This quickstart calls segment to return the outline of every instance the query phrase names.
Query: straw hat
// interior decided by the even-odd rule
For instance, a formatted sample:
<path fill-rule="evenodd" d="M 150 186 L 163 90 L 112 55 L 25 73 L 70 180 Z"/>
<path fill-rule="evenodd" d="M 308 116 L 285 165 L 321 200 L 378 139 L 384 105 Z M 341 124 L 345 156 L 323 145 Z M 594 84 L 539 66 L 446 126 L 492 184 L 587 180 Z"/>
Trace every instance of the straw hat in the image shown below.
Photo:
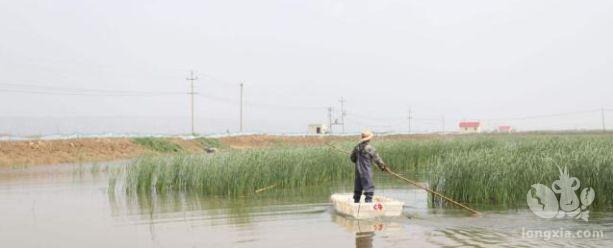
<path fill-rule="evenodd" d="M 367 141 L 372 139 L 374 136 L 374 134 L 369 130 L 364 130 L 363 132 L 362 130 L 361 137 L 361 142 Z"/>

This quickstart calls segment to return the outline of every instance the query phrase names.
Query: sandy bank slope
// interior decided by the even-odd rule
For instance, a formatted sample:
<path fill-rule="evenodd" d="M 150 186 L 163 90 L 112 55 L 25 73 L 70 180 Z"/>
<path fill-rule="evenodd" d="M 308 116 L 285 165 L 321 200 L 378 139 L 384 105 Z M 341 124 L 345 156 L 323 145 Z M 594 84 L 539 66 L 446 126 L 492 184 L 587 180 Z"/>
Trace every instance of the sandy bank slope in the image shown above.
<path fill-rule="evenodd" d="M 133 138 L 86 138 L 55 140 L 0 141 L 0 166 L 13 166 L 68 163 L 91 162 L 121 160 L 134 158 L 147 153 L 164 153 L 151 148 L 137 144 Z M 214 139 L 223 149 L 250 149 L 275 146 L 323 145 L 327 142 L 339 140 L 350 140 L 356 137 L 320 136 L 283 136 L 261 135 L 240 136 L 225 137 Z M 197 140 L 190 140 L 174 137 L 154 138 L 177 145 L 185 152 L 192 153 L 201 153 L 207 145 Z"/>
<path fill-rule="evenodd" d="M 144 148 L 136 144 L 130 138 L 86 138 L 82 139 L 56 140 L 7 141 L 0 142 L 0 166 L 19 165 L 52 164 L 65 163 L 84 162 L 107 161 L 133 158 L 145 152 Z"/>

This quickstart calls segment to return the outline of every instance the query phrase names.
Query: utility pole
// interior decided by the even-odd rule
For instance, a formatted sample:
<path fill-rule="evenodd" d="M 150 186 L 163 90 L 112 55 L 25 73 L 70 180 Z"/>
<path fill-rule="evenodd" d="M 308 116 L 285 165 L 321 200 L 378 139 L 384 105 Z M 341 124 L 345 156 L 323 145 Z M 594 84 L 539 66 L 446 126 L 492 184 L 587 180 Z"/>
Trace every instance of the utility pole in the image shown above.
<path fill-rule="evenodd" d="M 605 114 L 604 107 L 602 107 L 601 110 L 601 114 L 602 128 L 603 132 L 606 132 L 605 119 Z"/>
<path fill-rule="evenodd" d="M 194 92 L 194 81 L 198 79 L 198 78 L 194 76 L 194 74 L 193 70 L 191 71 L 190 72 L 190 77 L 186 78 L 186 80 L 190 81 L 191 85 L 190 86 L 190 90 L 189 95 L 191 95 L 191 131 L 192 135 L 195 135 L 194 120 L 194 94 L 195 96 L 196 92 Z"/>
<path fill-rule="evenodd" d="M 243 133 L 243 111 L 244 99 L 243 101 L 244 95 L 244 83 L 241 83 L 240 86 L 240 133 Z"/>
<path fill-rule="evenodd" d="M 344 103 L 345 101 L 343 97 L 342 96 L 340 100 L 341 108 L 341 118 L 342 132 L 344 135 L 345 131 L 345 125 L 344 118 L 346 114 L 345 110 L 344 109 Z"/>
<path fill-rule="evenodd" d="M 328 112 L 329 126 L 329 130 L 328 130 L 331 135 L 332 131 L 332 113 L 333 109 L 330 105 L 330 107 L 328 107 Z"/>
<path fill-rule="evenodd" d="M 442 128 L 442 134 L 445 134 L 445 119 L 444 115 L 441 116 Z"/>
<path fill-rule="evenodd" d="M 411 134 L 411 122 L 413 117 L 412 116 L 412 112 L 411 108 L 409 108 L 408 115 L 408 133 Z"/>

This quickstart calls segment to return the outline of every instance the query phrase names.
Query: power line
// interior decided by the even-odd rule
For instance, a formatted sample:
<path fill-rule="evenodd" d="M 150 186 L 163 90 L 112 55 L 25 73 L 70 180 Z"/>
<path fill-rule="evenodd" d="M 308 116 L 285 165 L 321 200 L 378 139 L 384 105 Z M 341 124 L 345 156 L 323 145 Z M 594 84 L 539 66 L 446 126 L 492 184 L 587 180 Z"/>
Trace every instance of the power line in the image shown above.
<path fill-rule="evenodd" d="M 205 94 L 201 92 L 195 93 L 195 96 L 198 97 L 205 99 L 212 100 L 219 102 L 227 103 L 230 104 L 234 105 L 236 101 L 236 99 L 229 98 L 225 97 L 221 97 L 208 94 Z"/>
<path fill-rule="evenodd" d="M 378 121 L 367 118 L 361 118 L 354 115 L 348 115 L 347 118 L 350 119 L 355 122 L 360 122 L 357 124 L 368 124 L 365 126 L 389 126 L 400 127 L 406 125 L 405 120 L 401 119 L 399 119 L 392 121 L 388 121 L 382 122 L 384 121 Z"/>
<path fill-rule="evenodd" d="M 165 96 L 186 95 L 186 93 L 168 93 L 170 92 L 164 93 L 161 92 L 157 93 L 124 93 L 120 94 L 96 93 L 88 93 L 84 92 L 80 93 L 72 92 L 56 92 L 52 91 L 30 90 L 0 89 L 0 92 L 11 93 L 25 94 L 46 95 L 50 95 L 73 96 L 87 96 L 110 97 L 150 97 Z"/>
<path fill-rule="evenodd" d="M 351 121 L 357 124 L 362 126 L 373 127 L 377 128 L 388 129 L 400 128 L 405 125 L 402 123 L 384 123 L 386 124 L 380 123 L 376 123 L 369 120 L 359 119 L 354 116 L 347 116 L 348 119 L 351 119 Z M 401 122 L 405 122 L 403 121 L 401 120 Z"/>
<path fill-rule="evenodd" d="M 500 118 L 482 119 L 480 120 L 489 121 L 506 121 L 521 120 L 538 119 L 545 118 L 558 117 L 582 114 L 599 112 L 602 110 L 600 109 L 594 109 L 590 110 L 578 111 L 561 113 L 542 115 L 536 115 L 519 117 L 507 118 Z"/>
<path fill-rule="evenodd" d="M 319 110 L 327 108 L 323 106 L 306 106 L 288 105 L 272 104 L 266 103 L 246 102 L 245 103 L 250 106 L 261 107 L 276 108 L 280 109 L 284 109 L 299 110 L 297 109 L 306 110 Z"/>
<path fill-rule="evenodd" d="M 190 82 L 190 89 L 188 92 L 176 91 L 147 91 L 92 88 L 78 88 L 31 84 L 0 83 L 0 92 L 22 94 L 45 95 L 80 96 L 92 97 L 96 96 L 105 97 L 148 97 L 190 95 L 191 101 L 190 105 L 191 111 L 192 133 L 195 133 L 195 97 L 227 103 L 231 103 L 235 107 L 236 98 L 210 95 L 195 92 L 195 80 L 199 79 L 194 76 L 192 71 L 191 77 L 186 79 Z M 243 94 L 243 83 L 241 83 L 240 114 L 240 130 L 242 131 L 244 127 L 243 117 L 245 104 L 255 107 L 294 110 L 322 110 L 327 108 L 329 112 L 330 129 L 334 125 L 342 125 L 343 131 L 345 131 L 345 118 L 348 114 L 345 108 L 345 100 L 342 96 L 340 100 L 341 113 L 340 120 L 332 120 L 334 113 L 331 108 L 319 106 L 293 105 L 245 101 Z M 602 130 L 606 131 L 605 113 L 613 110 L 613 109 L 601 107 L 597 109 L 549 114 L 520 116 L 505 118 L 476 118 L 484 121 L 493 123 L 532 120 L 587 114 L 593 114 L 600 113 Z M 371 116 L 367 116 L 349 112 L 349 119 L 364 119 L 370 121 L 375 120 L 376 126 L 396 127 L 396 122 L 405 122 L 407 117 L 400 116 L 385 118 L 379 118 Z M 414 114 L 410 108 L 408 117 L 409 123 L 409 132 L 413 131 L 415 124 L 420 128 L 431 123 L 441 123 L 442 130 L 445 131 L 445 117 L 439 118 L 415 118 Z M 226 83 L 232 83 L 229 81 L 221 80 L 208 75 L 205 77 Z M 457 119 L 450 118 L 448 121 Z"/>
<path fill-rule="evenodd" d="M 22 84 L 0 83 L 0 86 L 8 86 L 9 88 L 0 89 L 5 92 L 28 93 L 37 94 L 61 94 L 65 95 L 69 94 L 78 95 L 86 94 L 101 95 L 107 96 L 108 95 L 125 95 L 129 96 L 136 95 L 184 95 L 186 92 L 170 91 L 142 91 L 120 90 L 98 89 L 82 88 L 78 88 L 62 87 L 41 85 L 27 84 Z"/>
<path fill-rule="evenodd" d="M 200 75 L 203 79 L 210 83 L 211 82 L 215 82 L 220 83 L 216 85 L 219 86 L 221 86 L 231 88 L 235 87 L 236 85 L 240 83 L 240 81 L 235 81 L 222 79 L 208 74 L 204 74 L 200 73 Z"/>
<path fill-rule="evenodd" d="M 384 117 L 368 116 L 364 115 L 354 112 L 346 112 L 347 115 L 350 115 L 362 118 L 369 119 L 377 120 L 382 121 L 396 120 L 405 118 L 396 116 L 392 117 Z"/>
<path fill-rule="evenodd" d="M 323 106 L 309 106 L 287 105 L 278 104 L 260 103 L 243 100 L 243 105 L 246 106 L 260 108 L 276 109 L 297 110 L 316 110 L 318 111 L 324 109 L 328 109 Z M 197 93 L 196 96 L 205 99 L 231 104 L 235 106 L 237 100 L 236 98 L 218 97 L 220 96 L 209 95 L 201 93 Z"/>
<path fill-rule="evenodd" d="M 97 89 L 75 88 L 60 87 L 26 84 L 12 84 L 0 83 L 0 87 L 1 85 L 16 87 L 20 87 L 23 89 L 12 89 L 0 88 L 0 92 L 26 94 L 49 95 L 77 96 L 126 97 L 144 97 L 178 95 L 193 95 L 204 98 L 225 102 L 233 102 L 234 100 L 230 98 L 204 94 L 193 91 L 192 93 L 190 85 L 190 91 L 186 92 L 172 91 L 135 91 L 119 90 Z M 285 109 L 319 110 L 325 108 L 324 106 L 286 105 L 252 102 L 245 102 L 243 103 L 251 106 L 262 107 Z"/>

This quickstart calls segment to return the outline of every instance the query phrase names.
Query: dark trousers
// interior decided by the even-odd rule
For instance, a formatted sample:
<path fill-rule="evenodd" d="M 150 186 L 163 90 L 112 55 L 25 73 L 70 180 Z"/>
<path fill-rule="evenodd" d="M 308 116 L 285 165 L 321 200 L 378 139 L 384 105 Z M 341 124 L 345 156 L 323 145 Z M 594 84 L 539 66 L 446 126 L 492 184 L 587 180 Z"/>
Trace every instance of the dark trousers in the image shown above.
<path fill-rule="evenodd" d="M 355 203 L 359 203 L 362 193 L 363 191 L 365 196 L 365 202 L 370 203 L 368 202 L 372 202 L 372 200 L 374 193 L 374 186 L 371 177 L 362 177 L 357 174 L 356 175 L 354 181 L 354 194 L 353 198 Z"/>

